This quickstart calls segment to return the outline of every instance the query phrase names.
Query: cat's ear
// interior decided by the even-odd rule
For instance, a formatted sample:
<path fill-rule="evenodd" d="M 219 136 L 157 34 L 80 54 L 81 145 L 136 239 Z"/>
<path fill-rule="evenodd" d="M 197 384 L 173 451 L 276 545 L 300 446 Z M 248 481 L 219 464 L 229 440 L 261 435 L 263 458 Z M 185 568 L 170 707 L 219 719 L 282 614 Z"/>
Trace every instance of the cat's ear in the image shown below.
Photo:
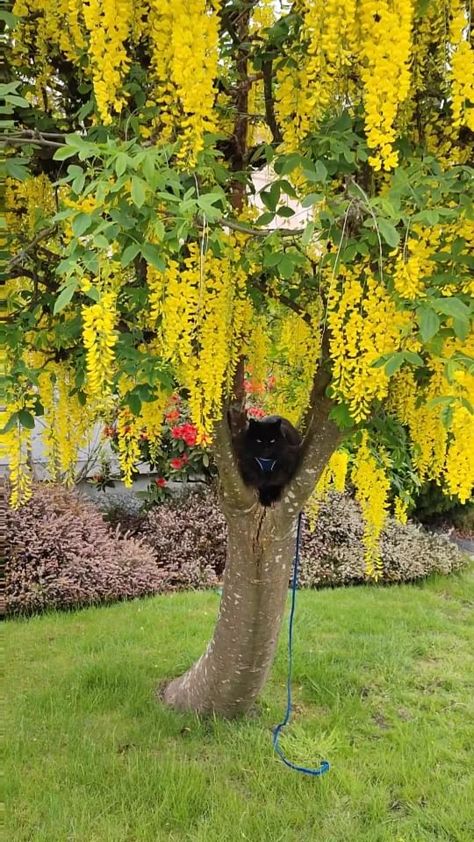
<path fill-rule="evenodd" d="M 277 431 L 280 431 L 281 428 L 282 418 L 277 418 L 274 423 L 273 421 L 272 427 Z"/>
<path fill-rule="evenodd" d="M 253 418 L 249 418 L 248 421 L 248 429 L 257 429 L 259 426 L 259 422 Z"/>

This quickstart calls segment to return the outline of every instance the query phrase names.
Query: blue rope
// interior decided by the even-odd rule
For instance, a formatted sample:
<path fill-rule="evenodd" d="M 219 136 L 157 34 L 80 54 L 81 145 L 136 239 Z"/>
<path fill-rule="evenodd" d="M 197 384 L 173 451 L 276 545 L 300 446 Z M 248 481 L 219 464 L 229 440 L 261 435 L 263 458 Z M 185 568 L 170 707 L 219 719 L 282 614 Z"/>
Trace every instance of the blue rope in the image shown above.
<path fill-rule="evenodd" d="M 286 758 L 279 744 L 279 738 L 281 730 L 287 725 L 291 717 L 292 703 L 291 687 L 292 673 L 292 654 L 293 632 L 293 623 L 295 610 L 300 543 L 302 519 L 302 514 L 300 513 L 298 520 L 295 557 L 294 562 L 292 584 L 291 608 L 289 621 L 288 642 L 288 668 L 287 691 L 287 706 L 285 715 L 283 721 L 273 728 L 273 747 L 285 765 L 294 770 L 313 776 L 320 776 L 329 770 L 330 766 L 328 761 L 323 760 L 318 768 L 310 768 L 298 765 L 293 763 Z"/>

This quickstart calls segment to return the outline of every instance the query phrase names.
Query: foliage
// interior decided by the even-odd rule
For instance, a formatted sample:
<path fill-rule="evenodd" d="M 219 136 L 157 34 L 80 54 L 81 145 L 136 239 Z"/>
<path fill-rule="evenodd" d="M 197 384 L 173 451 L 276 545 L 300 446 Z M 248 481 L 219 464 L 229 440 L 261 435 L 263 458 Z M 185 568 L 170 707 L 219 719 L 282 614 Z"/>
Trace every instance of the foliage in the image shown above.
<path fill-rule="evenodd" d="M 148 514 L 142 532 L 145 539 L 153 548 L 159 563 L 165 567 L 172 586 L 175 578 L 180 587 L 197 587 L 215 584 L 223 575 L 226 557 L 227 528 L 214 493 L 193 492 L 179 498 L 175 501 L 156 506 Z"/>
<path fill-rule="evenodd" d="M 461 0 L 390 0 L 287 5 L 220 0 L 122 2 L 119 15 L 112 4 L 17 0 L 5 21 L 12 34 L 9 67 L 16 79 L 4 84 L 6 137 L 6 223 L 3 251 L 8 260 L 2 367 L 6 392 L 3 441 L 10 461 L 13 506 L 19 506 L 30 494 L 28 451 L 34 417 L 43 415 L 52 474 L 70 480 L 74 456 L 95 420 L 117 416 L 118 448 L 123 478 L 131 483 L 145 428 L 151 446 L 158 447 L 168 398 L 177 386 L 187 400 L 198 442 L 209 443 L 243 356 L 257 385 L 274 375 L 277 382 L 263 408 L 301 422 L 319 363 L 330 373 L 334 420 L 346 431 L 356 425 L 359 469 L 351 474 L 366 510 L 366 564 L 375 576 L 378 568 L 377 540 L 387 507 L 387 494 L 365 494 L 396 461 L 373 425 L 401 425 L 409 441 L 412 474 L 398 495 L 397 509 L 403 518 L 415 484 L 432 481 L 463 503 L 473 486 L 473 361 L 472 306 L 474 53 L 469 38 L 470 4 Z M 268 180 L 257 196 L 264 212 L 256 211 L 254 173 L 266 168 Z M 308 219 L 300 230 L 295 205 L 308 211 Z"/>
<path fill-rule="evenodd" d="M 332 493 L 320 507 L 315 530 L 303 532 L 300 587 L 338 586 L 361 583 L 365 577 L 364 552 L 364 526 L 360 511 L 355 501 L 349 497 Z M 457 571 L 466 564 L 467 559 L 449 539 L 443 536 L 431 534 L 413 523 L 401 524 L 390 517 L 384 526 L 380 542 L 380 569 L 379 580 L 384 583 L 405 582 L 423 578 L 435 572 L 444 575 Z"/>
<path fill-rule="evenodd" d="M 45 610 L 78 607 L 94 603 L 108 602 L 156 593 L 215 587 L 222 578 L 226 559 L 227 527 L 214 493 L 208 490 L 190 493 L 173 501 L 156 505 L 147 514 L 120 498 L 102 515 L 93 503 L 59 486 L 36 487 L 32 499 L 22 509 L 9 511 L 7 526 L 10 537 L 5 566 L 6 610 L 9 615 L 38 613 Z M 301 551 L 300 587 L 336 586 L 362 582 L 364 578 L 364 524 L 357 504 L 346 495 L 331 494 L 320 506 L 315 531 L 309 531 L 304 521 Z M 381 582 L 407 581 L 424 577 L 433 572 L 448 574 L 460 568 L 466 561 L 455 546 L 443 537 L 430 535 L 412 524 L 404 526 L 390 519 L 384 530 L 381 542 Z"/>
<path fill-rule="evenodd" d="M 200 655 L 212 631 L 220 602 L 214 593 L 184 593 L 61 614 L 4 623 L 5 648 L 16 656 L 6 658 L 5 699 L 5 836 L 16 842 L 55 842 L 73 836 L 75 842 L 127 842 L 251 840 L 298 842 L 316 838 L 338 842 L 434 842 L 471 842 L 474 819 L 470 777 L 472 762 L 472 602 L 474 574 L 471 568 L 460 574 L 392 588 L 347 588 L 299 592 L 294 630 L 293 691 L 295 710 L 285 746 L 292 759 L 308 764 L 327 756 L 332 771 L 317 784 L 284 769 L 271 747 L 271 728 L 280 720 L 285 706 L 287 659 L 285 634 L 256 714 L 238 722 L 173 713 L 153 700 L 156 685 Z"/>
<path fill-rule="evenodd" d="M 160 475 L 151 481 L 146 492 L 138 492 L 138 495 L 144 497 L 147 507 L 169 498 L 168 480 L 189 481 L 195 479 L 210 483 L 216 474 L 216 469 L 212 456 L 208 449 L 197 443 L 198 433 L 197 429 L 189 420 L 189 412 L 186 402 L 177 394 L 173 394 L 165 411 L 159 440 L 150 440 L 145 426 L 140 433 L 139 446 L 140 453 L 137 463 L 147 463 L 153 471 Z M 109 439 L 113 451 L 119 452 L 119 430 L 116 422 L 105 426 L 104 435 Z M 99 488 L 103 486 L 104 476 L 100 475 L 94 479 Z"/>
<path fill-rule="evenodd" d="M 37 487 L 29 503 L 19 510 L 9 510 L 7 517 L 7 527 L 9 538 L 5 568 L 5 593 L 7 614 L 28 614 L 54 608 L 67 608 L 96 603 L 131 598 L 159 591 L 162 587 L 164 575 L 157 565 L 152 551 L 144 542 L 112 530 L 92 504 L 62 487 Z"/>

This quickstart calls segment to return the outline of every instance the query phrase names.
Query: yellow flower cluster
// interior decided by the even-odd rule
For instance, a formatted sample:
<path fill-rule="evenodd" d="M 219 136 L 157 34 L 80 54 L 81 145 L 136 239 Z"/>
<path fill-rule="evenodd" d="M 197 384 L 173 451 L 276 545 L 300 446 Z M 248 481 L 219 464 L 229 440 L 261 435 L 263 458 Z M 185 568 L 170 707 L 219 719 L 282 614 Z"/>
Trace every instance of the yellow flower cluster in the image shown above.
<path fill-rule="evenodd" d="M 271 351 L 271 340 L 269 323 L 265 316 L 253 312 L 251 322 L 251 328 L 248 340 L 247 352 L 248 368 L 251 375 L 251 382 L 256 391 L 264 389 L 267 376 L 268 376 Z"/>
<path fill-rule="evenodd" d="M 367 266 L 360 264 L 356 267 L 341 267 L 338 274 L 342 284 L 332 282 L 328 296 L 328 324 L 330 331 L 330 354 L 332 362 L 333 382 L 336 391 L 346 402 L 355 421 L 361 421 L 368 417 L 373 399 L 382 399 L 387 396 L 389 379 L 383 367 L 374 367 L 374 363 L 383 355 L 400 350 L 404 332 L 410 323 L 411 315 L 405 311 L 397 311 L 394 300 L 387 292 L 383 283 L 375 278 Z"/>
<path fill-rule="evenodd" d="M 461 370 L 457 372 L 453 382 L 448 381 L 446 374 L 446 364 L 458 351 L 468 357 L 474 354 L 474 338 L 470 337 L 465 343 L 455 340 L 446 341 L 443 353 L 445 358 L 432 358 L 429 365 L 431 376 L 424 386 L 417 383 L 411 370 L 399 371 L 391 382 L 388 407 L 409 430 L 413 448 L 413 462 L 419 477 L 422 481 L 433 480 L 444 486 L 449 494 L 457 495 L 462 503 L 469 499 L 474 483 L 474 453 L 467 443 L 474 439 L 474 417 L 462 400 L 474 403 L 474 374 Z M 448 397 L 453 398 L 452 419 L 449 428 L 444 424 L 441 412 L 443 400 Z"/>
<path fill-rule="evenodd" d="M 282 129 L 285 146 L 290 150 L 297 148 L 309 131 L 317 125 L 335 99 L 342 102 L 345 91 L 342 70 L 349 66 L 351 53 L 354 47 L 354 23 L 356 7 L 356 0 L 329 0 L 324 4 L 303 0 L 299 5 L 304 20 L 300 37 L 298 63 L 289 62 L 277 72 L 276 114 Z"/>
<path fill-rule="evenodd" d="M 23 232 L 33 235 L 37 233 L 38 227 L 42 220 L 55 213 L 56 209 L 53 189 L 51 181 L 44 173 L 21 181 L 10 178 L 6 180 L 5 193 L 6 221 L 10 232 Z"/>
<path fill-rule="evenodd" d="M 319 326 L 319 305 L 315 310 L 311 325 L 295 312 L 286 312 L 281 318 L 280 329 L 275 342 L 275 364 L 273 369 L 276 379 L 276 389 L 271 398 L 273 411 L 286 417 L 293 423 L 297 423 L 306 408 L 320 354 L 321 338 Z"/>
<path fill-rule="evenodd" d="M 397 495 L 394 502 L 394 516 L 397 521 L 402 524 L 406 524 L 408 517 L 407 513 L 408 507 L 407 502 Z"/>
<path fill-rule="evenodd" d="M 310 531 L 314 531 L 321 504 L 327 495 L 329 491 L 333 490 L 341 493 L 345 490 L 346 479 L 349 462 L 349 454 L 343 450 L 337 450 L 331 456 L 328 463 L 316 484 L 315 488 L 306 505 L 305 509 L 308 519 Z"/>
<path fill-rule="evenodd" d="M 410 300 L 414 300 L 425 295 L 426 278 L 430 277 L 436 266 L 430 258 L 438 249 L 442 234 L 448 228 L 440 226 L 426 227 L 419 225 L 415 225 L 412 230 L 412 234 L 407 241 L 405 253 L 398 256 L 394 270 L 394 284 L 396 292 L 403 298 Z"/>
<path fill-rule="evenodd" d="M 146 436 L 148 440 L 150 452 L 153 455 L 157 448 L 160 441 L 165 411 L 167 407 L 169 399 L 169 394 L 163 390 L 161 390 L 155 400 L 142 403 L 141 411 L 138 420 L 138 426 Z"/>
<path fill-rule="evenodd" d="M 48 97 L 48 86 L 52 71 L 50 58 L 60 50 L 70 62 L 77 62 L 85 45 L 82 16 L 83 0 L 30 0 L 16 0 L 12 7 L 13 14 L 20 19 L 16 28 L 12 52 L 13 63 L 17 65 L 29 62 L 29 55 L 35 65 L 37 94 L 44 104 Z"/>
<path fill-rule="evenodd" d="M 149 268 L 147 275 L 149 294 L 150 322 L 157 329 L 156 352 L 172 362 L 181 381 L 189 393 L 190 416 L 200 435 L 209 437 L 220 410 L 225 389 L 229 386 L 241 346 L 248 309 L 244 297 L 246 275 L 238 264 L 239 253 L 233 236 L 222 239 L 222 252 L 216 257 L 211 250 L 203 250 L 198 242 L 189 244 L 187 256 L 182 265 L 170 258 L 164 272 Z"/>
<path fill-rule="evenodd" d="M 29 458 L 31 443 L 31 430 L 23 427 L 18 420 L 9 431 L 1 434 L 1 455 L 7 459 L 10 491 L 9 504 L 15 509 L 25 504 L 31 496 L 32 488 L 32 477 L 29 462 Z M 27 402 L 19 400 L 9 403 L 8 410 L 0 410 L 0 429 L 5 426 L 10 415 L 22 409 L 31 410 L 31 405 Z"/>
<path fill-rule="evenodd" d="M 55 481 L 60 479 L 71 485 L 75 480 L 78 453 L 79 449 L 87 444 L 90 436 L 94 419 L 90 411 L 91 407 L 82 405 L 74 392 L 75 388 L 74 372 L 66 364 L 50 363 L 41 372 L 38 378 L 39 397 L 44 410 L 44 425 L 41 436 L 47 461 L 49 478 Z"/>
<path fill-rule="evenodd" d="M 118 456 L 123 480 L 126 487 L 130 487 L 132 483 L 135 467 L 140 457 L 140 449 L 139 445 L 140 435 L 140 428 L 138 419 L 134 417 L 129 409 L 125 408 L 120 410 L 117 421 L 117 428 Z"/>
<path fill-rule="evenodd" d="M 125 45 L 130 33 L 133 16 L 133 0 L 84 0 L 83 7 L 84 20 L 89 34 L 89 44 L 88 48 L 98 112 L 103 123 L 108 126 L 112 121 L 112 111 L 120 113 L 126 101 L 122 91 L 123 82 L 130 64 Z"/>
<path fill-rule="evenodd" d="M 99 302 L 89 305 L 84 305 L 82 309 L 83 327 L 83 340 L 86 351 L 87 385 L 89 396 L 101 403 L 110 390 L 114 371 L 115 355 L 114 349 L 117 339 L 115 330 L 116 318 L 116 293 L 112 291 L 102 292 Z"/>
<path fill-rule="evenodd" d="M 209 3 L 204 0 L 150 0 L 150 21 L 152 52 L 152 64 L 157 83 L 156 93 L 157 101 L 161 108 L 160 121 L 161 130 L 160 134 L 163 139 L 170 139 L 176 130 L 182 141 L 179 154 L 182 160 L 192 164 L 203 147 L 204 132 L 215 130 L 214 103 L 215 99 L 214 82 L 217 74 L 220 0 Z"/>
<path fill-rule="evenodd" d="M 451 9 L 450 32 L 450 41 L 454 49 L 451 59 L 451 75 L 452 83 L 451 88 L 453 128 L 458 129 L 465 124 L 470 130 L 474 132 L 474 52 L 470 33 L 471 22 L 465 4 L 459 0 L 453 0 Z"/>
<path fill-rule="evenodd" d="M 351 475 L 351 479 L 355 487 L 355 496 L 361 507 L 365 523 L 363 541 L 365 549 L 365 562 L 367 575 L 377 580 L 381 576 L 382 564 L 380 556 L 380 536 L 386 519 L 390 487 L 390 483 L 383 465 L 388 463 L 386 452 L 380 451 L 377 459 L 369 446 L 368 436 L 365 431 L 362 435 L 362 440 L 355 457 Z"/>
<path fill-rule="evenodd" d="M 361 76 L 364 88 L 365 123 L 368 146 L 374 153 L 368 161 L 376 171 L 382 168 L 388 171 L 397 166 L 399 154 L 392 148 L 396 138 L 395 122 L 399 106 L 407 98 L 410 88 L 410 74 L 409 67 L 411 52 L 413 0 L 361 0 L 359 9 L 361 37 Z"/>

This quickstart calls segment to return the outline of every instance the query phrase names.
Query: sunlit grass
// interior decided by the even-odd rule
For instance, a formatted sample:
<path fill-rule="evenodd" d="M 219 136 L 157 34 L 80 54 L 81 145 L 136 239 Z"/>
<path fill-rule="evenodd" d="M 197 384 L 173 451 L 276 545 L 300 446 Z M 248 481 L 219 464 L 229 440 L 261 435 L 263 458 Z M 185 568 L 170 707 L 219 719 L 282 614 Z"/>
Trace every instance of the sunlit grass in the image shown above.
<path fill-rule="evenodd" d="M 271 751 L 271 727 L 281 719 L 285 705 L 286 643 L 284 634 L 270 681 L 253 716 L 238 722 L 206 720 L 169 711 L 155 700 L 154 691 L 160 680 L 184 670 L 201 652 L 213 628 L 220 598 L 214 593 L 181 594 L 6 623 L 8 688 L 7 721 L 7 839 L 13 842 L 158 842 L 164 840 L 280 842 L 421 842 L 425 840 L 474 840 L 473 744 L 474 575 L 472 571 L 415 585 L 329 590 L 299 593 L 295 631 L 294 696 L 296 712 L 284 746 L 293 759 L 311 765 L 326 757 L 332 769 L 324 778 L 309 778 L 287 770 Z"/>

